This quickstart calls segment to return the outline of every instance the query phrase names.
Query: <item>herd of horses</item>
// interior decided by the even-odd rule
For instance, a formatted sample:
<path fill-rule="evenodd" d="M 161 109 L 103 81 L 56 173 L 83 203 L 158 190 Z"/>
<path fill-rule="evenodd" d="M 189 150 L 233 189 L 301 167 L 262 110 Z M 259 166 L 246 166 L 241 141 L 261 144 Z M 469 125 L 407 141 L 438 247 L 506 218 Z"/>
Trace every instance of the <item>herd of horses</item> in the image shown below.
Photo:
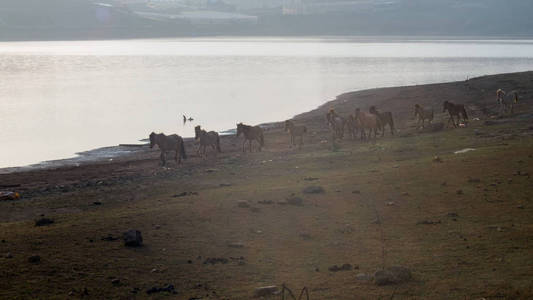
<path fill-rule="evenodd" d="M 367 112 L 362 111 L 358 108 L 346 117 L 340 115 L 332 108 L 326 114 L 326 122 L 334 140 L 343 138 L 346 130 L 353 141 L 359 134 L 362 141 L 367 141 L 371 139 L 373 134 L 376 140 L 379 131 L 383 137 L 388 126 L 392 136 L 395 132 L 394 121 L 392 112 L 380 112 L 375 106 L 371 106 Z M 161 150 L 160 161 L 163 166 L 166 162 L 165 156 L 167 152 L 175 152 L 175 161 L 181 165 L 181 160 L 187 158 L 183 138 L 176 134 L 168 135 L 161 133 L 157 134 L 153 132 L 149 136 L 151 149 L 157 144 Z M 212 131 L 206 132 L 199 126 L 195 126 L 195 138 L 199 143 L 197 155 L 207 157 L 207 148 L 211 147 L 217 154 L 221 152 L 219 133 Z M 257 142 L 259 152 L 264 146 L 264 132 L 260 126 L 252 126 L 239 123 L 237 127 L 237 137 L 243 135 L 244 139 L 241 151 L 246 152 L 246 142 L 251 153 L 253 141 Z M 464 104 L 456 104 L 449 101 L 443 101 L 443 113 L 448 112 L 449 116 L 447 127 L 452 123 L 455 128 L 468 122 L 468 116 Z M 499 88 L 496 93 L 501 115 L 514 113 L 513 106 L 518 103 L 519 98 L 517 90 L 507 93 Z M 284 130 L 290 134 L 290 147 L 295 146 L 297 138 L 300 149 L 303 144 L 304 135 L 308 132 L 307 127 L 302 125 L 296 125 L 290 120 L 286 120 Z M 418 104 L 414 105 L 414 116 L 417 121 L 417 126 L 424 128 L 426 123 L 431 124 L 434 118 L 434 110 L 430 108 L 425 108 Z"/>

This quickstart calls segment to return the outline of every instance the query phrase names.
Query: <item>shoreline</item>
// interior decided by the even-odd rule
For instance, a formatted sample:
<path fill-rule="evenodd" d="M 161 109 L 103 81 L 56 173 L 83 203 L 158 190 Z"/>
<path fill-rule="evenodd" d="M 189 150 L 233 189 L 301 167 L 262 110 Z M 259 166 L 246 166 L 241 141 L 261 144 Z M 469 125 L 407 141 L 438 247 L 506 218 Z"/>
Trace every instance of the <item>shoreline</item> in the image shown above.
<path fill-rule="evenodd" d="M 75 153 L 73 157 L 53 160 L 47 160 L 28 165 L 0 168 L 0 174 L 9 174 L 39 170 L 46 170 L 62 168 L 77 167 L 84 165 L 101 163 L 118 159 L 124 160 L 131 156 L 144 153 L 148 145 L 149 144 L 123 144 L 107 146 L 91 149 Z M 314 112 L 323 110 L 336 105 L 349 101 L 350 97 L 378 92 L 386 90 L 395 90 L 422 87 L 436 86 L 459 83 L 478 80 L 483 78 L 528 73 L 533 71 L 525 71 L 527 72 L 507 73 L 503 73 L 470 78 L 464 81 L 452 81 L 435 83 L 373 88 L 360 90 L 350 91 L 337 95 L 335 99 L 329 100 L 315 108 L 308 111 L 295 114 L 291 119 L 297 120 L 313 115 Z M 284 121 L 273 121 L 271 122 L 265 122 L 257 125 L 265 128 L 274 128 Z M 236 128 L 219 131 L 221 137 L 235 134 Z M 184 137 L 186 143 L 194 142 L 194 137 Z M 140 142 L 146 142 L 147 139 L 139 139 Z"/>

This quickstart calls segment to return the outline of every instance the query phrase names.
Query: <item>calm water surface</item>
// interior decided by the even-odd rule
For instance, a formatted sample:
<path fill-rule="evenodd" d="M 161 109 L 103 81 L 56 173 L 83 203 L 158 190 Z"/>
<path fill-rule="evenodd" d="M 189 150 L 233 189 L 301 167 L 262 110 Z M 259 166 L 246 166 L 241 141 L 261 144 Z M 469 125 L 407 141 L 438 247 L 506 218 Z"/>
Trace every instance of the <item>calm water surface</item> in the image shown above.
<path fill-rule="evenodd" d="M 193 126 L 199 124 L 211 130 L 223 130 L 235 127 L 236 122 L 257 123 L 282 120 L 304 111 L 312 109 L 344 92 L 369 88 L 463 80 L 468 77 L 533 69 L 533 40 L 496 41 L 468 40 L 368 41 L 353 39 L 218 38 L 214 39 L 173 39 L 110 41 L 22 42 L 0 43 L 0 138 L 3 145 L 0 149 L 0 167 L 25 165 L 42 161 L 70 157 L 80 151 L 122 143 L 135 143 L 153 131 L 193 136 Z M 193 124 L 182 125 L 182 113 L 195 118 Z"/>

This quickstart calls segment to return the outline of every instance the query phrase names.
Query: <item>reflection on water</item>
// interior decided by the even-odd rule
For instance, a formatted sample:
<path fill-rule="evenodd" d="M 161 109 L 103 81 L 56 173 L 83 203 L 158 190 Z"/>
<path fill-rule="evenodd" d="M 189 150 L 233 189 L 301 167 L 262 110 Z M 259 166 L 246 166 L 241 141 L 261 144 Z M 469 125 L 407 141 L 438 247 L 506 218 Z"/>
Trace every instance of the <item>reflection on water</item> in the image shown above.
<path fill-rule="evenodd" d="M 533 41 L 441 41 L 381 42 L 344 39 L 303 39 L 221 38 L 217 39 L 190 39 L 68 42 L 26 42 L 0 43 L 0 137 L 4 146 L 0 151 L 0 167 L 13 166 L 72 156 L 76 152 L 103 146 L 134 142 L 147 136 L 151 131 L 176 132 L 185 136 L 193 135 L 193 125 L 200 124 L 206 129 L 223 130 L 235 127 L 236 122 L 258 123 L 286 119 L 298 113 L 315 107 L 343 92 L 368 88 L 459 80 L 480 75 L 529 70 L 533 69 Z M 194 117 L 194 121 L 183 126 L 182 114 Z"/>

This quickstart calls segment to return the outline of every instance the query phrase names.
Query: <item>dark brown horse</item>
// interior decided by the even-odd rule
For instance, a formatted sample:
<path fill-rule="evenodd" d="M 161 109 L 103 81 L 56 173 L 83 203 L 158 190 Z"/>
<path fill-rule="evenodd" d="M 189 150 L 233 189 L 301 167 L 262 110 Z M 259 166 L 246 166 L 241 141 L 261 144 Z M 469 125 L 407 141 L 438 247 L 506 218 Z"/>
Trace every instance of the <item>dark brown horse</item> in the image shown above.
<path fill-rule="evenodd" d="M 457 127 L 459 122 L 462 116 L 464 122 L 466 123 L 468 120 L 468 116 L 466 112 L 465 108 L 463 104 L 455 104 L 451 102 L 447 101 L 446 100 L 443 104 L 443 112 L 449 111 L 448 112 L 450 117 L 448 121 L 447 126 L 449 126 L 450 121 L 453 123 L 454 127 Z M 457 119 L 457 124 L 455 121 L 454 117 L 458 118 Z"/>
<path fill-rule="evenodd" d="M 153 132 L 149 135 L 150 143 L 150 148 L 154 148 L 154 145 L 158 145 L 161 151 L 160 160 L 163 167 L 166 163 L 165 157 L 167 152 L 171 151 L 175 151 L 175 160 L 177 164 L 181 164 L 181 159 L 188 159 L 185 151 L 184 142 L 182 138 L 178 135 L 174 134 L 167 136 L 163 133 L 157 134 Z"/>
<path fill-rule="evenodd" d="M 428 124 L 432 122 L 434 117 L 434 113 L 433 109 L 429 110 L 424 108 L 418 104 L 415 104 L 415 112 L 414 114 L 415 118 L 418 117 L 418 120 L 417 125 L 420 125 L 420 122 L 422 122 L 422 128 L 424 128 L 425 120 L 428 120 Z"/>
<path fill-rule="evenodd" d="M 218 153 L 222 152 L 220 146 L 220 138 L 218 133 L 214 131 L 210 131 L 208 132 L 204 130 L 203 130 L 199 125 L 195 127 L 195 140 L 199 140 L 200 145 L 197 151 L 197 154 L 200 154 L 200 150 L 203 149 L 202 154 L 202 155 L 206 156 L 206 151 L 207 146 L 211 146 L 214 151 L 215 149 Z"/>
<path fill-rule="evenodd" d="M 384 112 L 382 113 L 377 110 L 375 106 L 371 106 L 369 110 L 369 112 L 377 116 L 378 116 L 380 122 L 379 126 L 381 131 L 382 131 L 382 136 L 384 136 L 385 127 L 387 124 L 390 128 L 390 131 L 393 136 L 395 131 L 393 117 L 391 112 Z"/>
<path fill-rule="evenodd" d="M 245 152 L 245 145 L 248 140 L 249 144 L 249 149 L 251 153 L 252 151 L 252 141 L 257 141 L 259 145 L 259 151 L 261 151 L 261 149 L 264 145 L 264 137 L 263 130 L 261 127 L 257 126 L 252 126 L 246 125 L 242 123 L 238 123 L 240 124 L 237 124 L 237 137 L 241 135 L 241 132 L 244 136 L 243 148 L 243 152 Z"/>

